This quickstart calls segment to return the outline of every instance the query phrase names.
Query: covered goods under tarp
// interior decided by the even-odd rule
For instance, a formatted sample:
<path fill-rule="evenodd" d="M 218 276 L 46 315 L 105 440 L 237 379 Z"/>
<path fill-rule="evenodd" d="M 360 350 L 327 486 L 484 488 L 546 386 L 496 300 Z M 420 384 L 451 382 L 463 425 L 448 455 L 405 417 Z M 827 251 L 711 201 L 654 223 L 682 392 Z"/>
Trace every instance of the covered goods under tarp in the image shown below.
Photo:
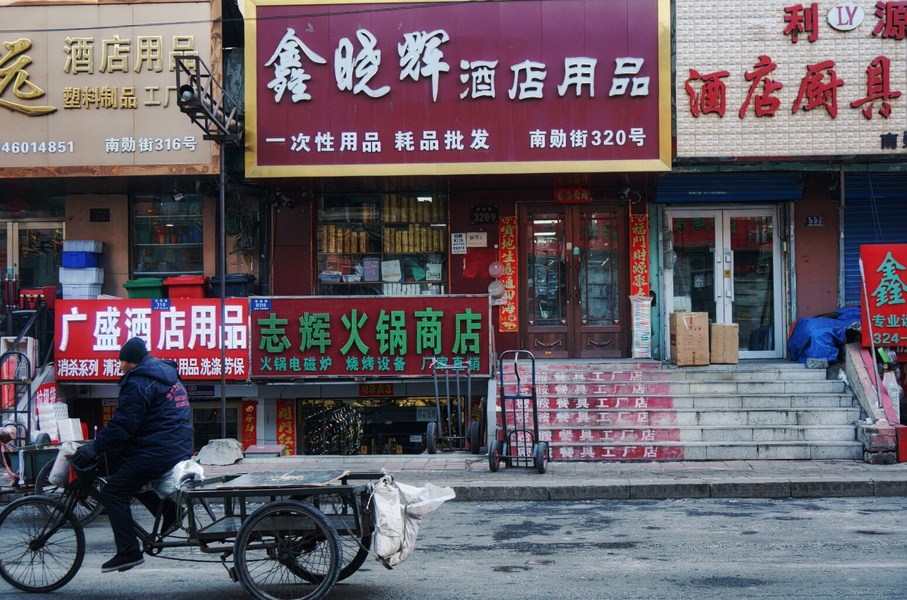
<path fill-rule="evenodd" d="M 860 307 L 848 306 L 839 309 L 831 316 L 824 316 L 813 318 L 803 318 L 796 321 L 788 343 L 788 348 L 791 360 L 805 364 L 808 358 L 825 359 L 830 363 L 838 362 L 841 349 L 846 341 L 846 336 L 848 329 L 859 328 L 860 320 Z"/>

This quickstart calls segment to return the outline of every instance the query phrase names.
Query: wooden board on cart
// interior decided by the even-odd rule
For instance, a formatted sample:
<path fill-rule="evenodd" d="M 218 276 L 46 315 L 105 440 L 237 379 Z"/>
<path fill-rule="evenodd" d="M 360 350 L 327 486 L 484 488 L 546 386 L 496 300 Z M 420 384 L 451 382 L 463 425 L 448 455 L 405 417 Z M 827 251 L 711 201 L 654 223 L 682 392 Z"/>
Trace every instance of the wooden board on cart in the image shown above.
<path fill-rule="evenodd" d="M 317 487 L 331 485 L 350 475 L 350 470 L 335 470 L 333 471 L 299 471 L 277 472 L 259 472 L 242 475 L 229 481 L 217 485 L 216 489 L 235 489 L 268 488 L 311 486 Z"/>

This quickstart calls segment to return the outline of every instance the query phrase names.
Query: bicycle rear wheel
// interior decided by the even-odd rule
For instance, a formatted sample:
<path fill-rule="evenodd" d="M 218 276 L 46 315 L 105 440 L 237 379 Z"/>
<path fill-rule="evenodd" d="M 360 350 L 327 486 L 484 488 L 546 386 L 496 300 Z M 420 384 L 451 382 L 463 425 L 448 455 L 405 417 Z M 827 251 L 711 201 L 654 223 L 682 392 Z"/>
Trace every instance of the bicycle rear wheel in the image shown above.
<path fill-rule="evenodd" d="M 87 525 L 96 519 L 100 514 L 102 510 L 102 506 L 98 500 L 91 496 L 85 495 L 79 499 L 73 508 L 73 512 L 82 526 Z M 39 472 L 35 479 L 34 490 L 34 494 L 47 496 L 56 500 L 61 500 L 64 491 L 63 488 L 53 485 L 49 480 L 50 473 L 53 466 L 53 462 L 48 462 Z M 101 483 L 100 478 L 95 478 L 93 482 L 94 487 L 99 490 Z"/>
<path fill-rule="evenodd" d="M 71 512 L 64 512 L 61 502 L 43 496 L 26 496 L 13 501 L 0 514 L 0 576 L 11 585 L 26 592 L 49 592 L 60 588 L 69 582 L 79 570 L 85 556 L 85 541 L 83 528 Z"/>
<path fill-rule="evenodd" d="M 292 500 L 278 500 L 265 505 L 253 512 L 244 522 L 237 535 L 233 556 L 237 579 L 246 591 L 257 600 L 316 600 L 324 597 L 336 582 L 341 566 L 341 546 L 337 533 L 328 523 L 321 513 L 305 503 Z"/>

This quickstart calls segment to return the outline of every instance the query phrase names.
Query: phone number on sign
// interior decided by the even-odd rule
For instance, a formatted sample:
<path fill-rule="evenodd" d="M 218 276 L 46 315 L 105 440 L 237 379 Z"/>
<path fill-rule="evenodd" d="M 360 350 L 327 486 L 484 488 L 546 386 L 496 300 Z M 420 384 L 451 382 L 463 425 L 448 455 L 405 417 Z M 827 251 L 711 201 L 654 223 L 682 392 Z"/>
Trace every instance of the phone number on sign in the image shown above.
<path fill-rule="evenodd" d="M 0 145 L 0 153 L 5 154 L 42 154 L 65 153 L 70 153 L 74 152 L 74 141 L 64 141 L 60 142 L 54 141 L 48 142 L 5 142 Z"/>

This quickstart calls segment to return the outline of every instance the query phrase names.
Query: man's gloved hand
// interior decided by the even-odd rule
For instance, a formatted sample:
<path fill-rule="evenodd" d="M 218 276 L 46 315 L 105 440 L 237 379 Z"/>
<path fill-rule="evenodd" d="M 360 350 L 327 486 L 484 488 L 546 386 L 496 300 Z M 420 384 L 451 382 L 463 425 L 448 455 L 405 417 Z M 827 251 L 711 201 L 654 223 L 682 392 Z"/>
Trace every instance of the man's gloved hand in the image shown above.
<path fill-rule="evenodd" d="M 87 444 L 79 447 L 76 451 L 71 460 L 71 464 L 76 468 L 84 470 L 91 466 L 96 462 L 98 455 L 92 444 Z"/>

